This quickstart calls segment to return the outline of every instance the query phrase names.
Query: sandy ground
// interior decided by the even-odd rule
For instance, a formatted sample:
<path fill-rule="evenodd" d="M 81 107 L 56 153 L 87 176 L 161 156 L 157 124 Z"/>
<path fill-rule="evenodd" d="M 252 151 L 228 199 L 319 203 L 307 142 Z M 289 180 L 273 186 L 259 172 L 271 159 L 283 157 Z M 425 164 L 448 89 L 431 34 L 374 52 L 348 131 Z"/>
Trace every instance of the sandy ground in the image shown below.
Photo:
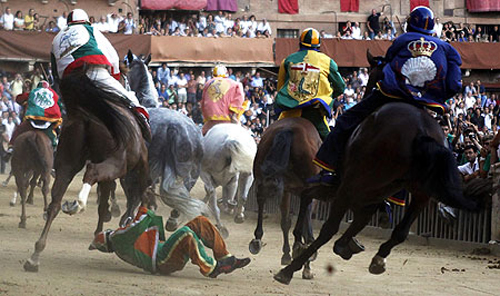
<path fill-rule="evenodd" d="M 28 273 L 23 270 L 22 265 L 32 252 L 43 226 L 41 193 L 38 189 L 35 196 L 35 205 L 28 206 L 27 229 L 18 229 L 20 206 L 10 207 L 9 201 L 14 191 L 13 179 L 7 188 L 0 188 L 0 295 L 500 295 L 500 270 L 488 268 L 490 260 L 498 262 L 498 258 L 490 256 L 479 256 L 464 252 L 448 250 L 407 242 L 396 248 L 388 259 L 388 270 L 384 275 L 372 276 L 367 269 L 372 257 L 385 237 L 359 237 L 368 250 L 357 255 L 347 262 L 332 253 L 333 242 L 328 243 L 319 252 L 318 259 L 311 264 L 316 278 L 304 281 L 298 271 L 288 287 L 273 280 L 272 275 L 280 269 L 282 235 L 276 219 L 270 218 L 264 221 L 265 232 L 264 239 L 267 244 L 259 255 L 253 256 L 248 252 L 248 244 L 252 238 L 255 225 L 255 215 L 251 213 L 249 219 L 243 224 L 234 224 L 229 217 L 225 218 L 230 235 L 227 241 L 230 251 L 237 256 L 249 256 L 253 259 L 250 265 L 229 275 L 222 275 L 216 279 L 204 278 L 195 266 L 189 263 L 184 270 L 169 276 L 151 275 L 123 262 L 114 255 L 87 250 L 97 221 L 97 208 L 95 202 L 95 189 L 90 195 L 88 211 L 72 217 L 62 214 L 57 217 L 52 227 L 47 247 L 41 257 L 41 264 L 39 273 Z M 65 198 L 76 196 L 82 178 L 76 178 Z M 198 182 L 192 194 L 199 199 L 204 195 L 202 187 Z M 169 209 L 162 204 L 157 212 L 167 217 Z M 115 218 L 104 227 L 115 228 L 119 220 Z M 119 199 L 123 210 L 125 200 L 120 190 Z M 334 266 L 334 273 L 328 273 L 328 266 Z"/>

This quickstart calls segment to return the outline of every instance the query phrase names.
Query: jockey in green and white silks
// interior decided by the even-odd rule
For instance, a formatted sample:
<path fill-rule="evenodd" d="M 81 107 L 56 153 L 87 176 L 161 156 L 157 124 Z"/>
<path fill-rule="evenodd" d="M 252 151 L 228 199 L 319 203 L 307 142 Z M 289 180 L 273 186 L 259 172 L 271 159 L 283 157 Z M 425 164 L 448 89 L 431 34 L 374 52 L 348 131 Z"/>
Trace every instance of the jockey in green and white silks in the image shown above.
<path fill-rule="evenodd" d="M 68 26 L 60 31 L 53 40 L 52 45 L 51 60 L 54 74 L 56 78 L 62 79 L 66 75 L 77 69 L 87 66 L 86 75 L 95 83 L 97 87 L 112 91 L 127 99 L 133 107 L 147 118 L 150 118 L 145 108 L 141 106 L 134 92 L 126 90 L 119 81 L 120 77 L 119 62 L 118 54 L 112 45 L 104 35 L 98 30 L 91 26 L 86 12 L 81 9 L 74 9 L 68 16 Z"/>
<path fill-rule="evenodd" d="M 41 81 L 29 94 L 25 107 L 26 109 L 24 115 L 23 121 L 15 130 L 9 143 L 9 153 L 12 153 L 12 148 L 17 137 L 26 131 L 35 129 L 42 130 L 49 137 L 54 148 L 57 146 L 57 135 L 56 130 L 62 122 L 61 113 L 61 103 L 57 94 L 49 85 L 48 81 Z"/>

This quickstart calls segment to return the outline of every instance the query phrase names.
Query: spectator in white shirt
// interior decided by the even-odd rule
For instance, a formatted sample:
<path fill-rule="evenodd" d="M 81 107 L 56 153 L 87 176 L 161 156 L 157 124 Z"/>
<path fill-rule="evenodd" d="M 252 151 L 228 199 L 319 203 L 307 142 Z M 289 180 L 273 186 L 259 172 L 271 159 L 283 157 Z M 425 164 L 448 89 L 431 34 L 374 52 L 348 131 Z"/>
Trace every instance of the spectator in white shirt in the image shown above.
<path fill-rule="evenodd" d="M 260 72 L 256 72 L 255 76 L 252 77 L 251 82 L 251 86 L 255 88 L 256 87 L 263 87 L 263 80 L 261 76 L 260 77 Z"/>
<path fill-rule="evenodd" d="M 251 27 L 251 23 L 248 19 L 246 15 L 243 15 L 241 20 L 240 22 L 240 26 L 243 34 L 246 34 L 249 29 L 250 25 Z"/>
<path fill-rule="evenodd" d="M 112 33 L 117 33 L 118 31 L 119 25 L 123 18 L 116 13 L 111 13 L 113 14 L 108 14 L 107 19 L 108 17 L 108 22 L 109 32 Z"/>
<path fill-rule="evenodd" d="M 13 30 L 14 26 L 14 16 L 11 12 L 11 10 L 8 6 L 5 10 L 5 12 L 0 19 L 0 22 L 4 30 Z"/>
<path fill-rule="evenodd" d="M 320 33 L 322 39 L 329 39 L 333 38 L 333 35 L 332 34 L 328 34 L 324 31 L 326 30 L 321 30 Z"/>
<path fill-rule="evenodd" d="M 207 26 L 207 19 L 205 15 L 200 15 L 199 17 L 199 21 L 197 23 L 197 27 L 199 32 L 202 32 Z"/>
<path fill-rule="evenodd" d="M 443 27 L 443 25 L 444 24 L 440 23 L 440 19 L 438 18 L 436 18 L 435 21 L 434 29 L 435 33 L 435 35 L 437 38 L 441 38 L 442 31 Z"/>
<path fill-rule="evenodd" d="M 259 31 L 263 34 L 266 31 L 268 31 L 270 35 L 271 33 L 271 28 L 269 24 L 266 19 L 263 19 L 262 22 L 259 23 L 257 27 L 257 31 Z"/>
<path fill-rule="evenodd" d="M 127 12 L 127 17 L 124 21 L 125 23 L 124 34 L 128 35 L 133 33 L 137 26 L 134 19 L 133 20 L 133 16 L 131 12 L 129 12 L 128 14 Z"/>
<path fill-rule="evenodd" d="M 358 22 L 354 22 L 351 29 L 352 31 L 351 35 L 353 39 L 360 40 L 362 36 L 361 35 L 361 30 Z"/>
<path fill-rule="evenodd" d="M 479 164 L 477 156 L 476 148 L 475 147 L 471 145 L 472 146 L 467 146 L 464 151 L 465 158 L 466 158 L 468 162 L 464 165 L 458 166 L 458 169 L 466 182 L 472 179 L 479 177 Z"/>
<path fill-rule="evenodd" d="M 101 32 L 109 32 L 109 25 L 107 21 L 105 16 L 101 16 L 100 21 L 94 24 L 93 26 L 99 30 Z"/>
<path fill-rule="evenodd" d="M 184 74 L 184 73 L 181 72 L 177 81 L 178 95 L 178 99 L 179 103 L 186 103 L 187 101 L 187 88 L 188 82 Z"/>
<path fill-rule="evenodd" d="M 361 81 L 361 86 L 366 86 L 368 82 L 369 77 L 368 70 L 365 68 L 363 68 L 360 72 L 358 76 L 358 77 Z"/>
<path fill-rule="evenodd" d="M 64 10 L 63 14 L 56 19 L 57 25 L 57 26 L 60 30 L 64 29 L 67 25 L 67 14 Z"/>
<path fill-rule="evenodd" d="M 234 25 L 234 21 L 232 19 L 232 14 L 228 13 L 226 19 L 224 21 L 224 26 L 226 31 L 226 33 L 229 28 L 231 28 L 232 29 Z"/>

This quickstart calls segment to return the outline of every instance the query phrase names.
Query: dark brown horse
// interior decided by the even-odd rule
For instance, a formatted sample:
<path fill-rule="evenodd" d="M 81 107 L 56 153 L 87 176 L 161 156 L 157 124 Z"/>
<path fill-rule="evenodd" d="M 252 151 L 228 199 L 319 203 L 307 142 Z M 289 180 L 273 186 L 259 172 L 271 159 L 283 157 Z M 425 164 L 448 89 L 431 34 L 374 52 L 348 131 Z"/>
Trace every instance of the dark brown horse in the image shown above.
<path fill-rule="evenodd" d="M 47 209 L 47 197 L 49 190 L 53 160 L 53 150 L 51 142 L 48 136 L 41 131 L 27 131 L 19 136 L 15 142 L 14 146 L 14 150 L 11 161 L 12 173 L 15 178 L 18 192 L 20 196 L 22 209 L 21 218 L 19 225 L 20 228 L 26 228 L 26 203 L 28 198 L 31 197 L 31 203 L 33 203 L 33 191 L 39 176 L 41 182 L 42 192 L 44 200 L 44 214 Z M 29 185 L 31 185 L 30 193 L 27 198 L 27 190 Z"/>
<path fill-rule="evenodd" d="M 342 218 L 349 209 L 354 212 L 354 220 L 341 238 L 336 241 L 334 249 L 337 254 L 342 254 L 343 259 L 349 259 L 353 254 L 348 244 L 367 224 L 383 199 L 405 188 L 412 193 L 411 201 L 402 221 L 395 227 L 389 240 L 382 245 L 370 264 L 369 271 L 373 274 L 380 274 L 384 272 L 386 259 L 393 247 L 403 242 L 407 237 L 411 225 L 432 197 L 454 207 L 472 210 L 477 209 L 477 204 L 463 197 L 461 189 L 461 181 L 456 163 L 450 150 L 446 147 L 444 135 L 437 121 L 430 116 L 427 111 L 404 102 L 393 102 L 384 105 L 364 120 L 351 136 L 347 144 L 341 172 L 342 180 L 339 186 L 322 194 L 332 196 L 329 218 L 324 224 L 317 239 L 289 265 L 273 277 L 278 281 L 287 285 L 291 280 L 294 272 L 300 269 L 316 251 L 337 233 Z M 371 77 L 378 81 L 382 76 L 383 61 L 372 70 Z"/>
<path fill-rule="evenodd" d="M 283 234 L 283 242 L 281 264 L 285 265 L 291 262 L 289 238 L 289 230 L 291 226 L 290 208 L 292 194 L 298 195 L 306 186 L 305 180 L 320 171 L 312 161 L 322 142 L 315 128 L 308 120 L 301 118 L 285 118 L 274 123 L 266 130 L 258 146 L 253 168 L 254 180 L 253 186 L 258 202 L 258 222 L 254 233 L 255 237 L 251 242 L 249 248 L 252 254 L 258 254 L 262 246 L 263 229 L 262 227 L 264 206 L 267 199 L 274 198 L 281 198 L 281 227 Z M 310 207 L 301 205 L 301 212 L 294 231 L 295 242 L 294 246 L 294 253 L 300 249 L 302 244 L 308 244 L 314 239 L 311 226 Z M 303 272 L 303 278 L 313 278 L 308 261 Z"/>
<path fill-rule="evenodd" d="M 80 210 L 85 208 L 88 195 L 92 185 L 98 182 L 99 208 L 98 206 L 99 218 L 96 233 L 102 230 L 104 222 L 110 219 L 108 200 L 111 191 L 114 187 L 114 180 L 120 178 L 122 185 L 127 197 L 127 210 L 120 220 L 121 226 L 132 216 L 134 211 L 142 200 L 145 204 L 144 196 L 145 190 L 150 184 L 147 150 L 143 137 L 147 131 L 136 114 L 118 94 L 99 88 L 82 72 L 77 72 L 63 78 L 60 87 L 62 98 L 67 110 L 68 116 L 62 130 L 55 162 L 56 177 L 51 191 L 52 199 L 47 211 L 47 220 L 41 236 L 35 245 L 35 251 L 23 267 L 28 271 L 38 271 L 40 253 L 44 250 L 48 233 L 52 222 L 61 208 L 61 200 L 74 176 L 87 164 L 83 180 L 84 184 L 76 205 Z M 74 203 L 68 206 L 68 210 L 74 209 Z"/>

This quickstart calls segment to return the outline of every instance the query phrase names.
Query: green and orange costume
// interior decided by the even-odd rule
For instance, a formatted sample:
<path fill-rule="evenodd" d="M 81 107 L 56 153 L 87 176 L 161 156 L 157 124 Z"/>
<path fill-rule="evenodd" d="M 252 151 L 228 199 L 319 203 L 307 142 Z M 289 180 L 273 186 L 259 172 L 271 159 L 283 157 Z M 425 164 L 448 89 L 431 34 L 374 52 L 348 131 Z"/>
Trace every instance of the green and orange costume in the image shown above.
<path fill-rule="evenodd" d="M 113 231 L 109 230 L 99 233 L 90 246 L 104 252 L 114 252 L 124 261 L 151 273 L 170 274 L 183 268 L 189 260 L 199 267 L 201 273 L 208 277 L 215 269 L 218 261 L 232 256 L 227 249 L 224 241 L 217 230 L 206 217 L 198 216 L 176 231 L 165 241 L 162 217 L 155 215 L 153 211 L 140 207 L 135 219 L 128 225 Z M 210 257 L 206 252 L 204 246 L 213 250 L 214 258 Z"/>

